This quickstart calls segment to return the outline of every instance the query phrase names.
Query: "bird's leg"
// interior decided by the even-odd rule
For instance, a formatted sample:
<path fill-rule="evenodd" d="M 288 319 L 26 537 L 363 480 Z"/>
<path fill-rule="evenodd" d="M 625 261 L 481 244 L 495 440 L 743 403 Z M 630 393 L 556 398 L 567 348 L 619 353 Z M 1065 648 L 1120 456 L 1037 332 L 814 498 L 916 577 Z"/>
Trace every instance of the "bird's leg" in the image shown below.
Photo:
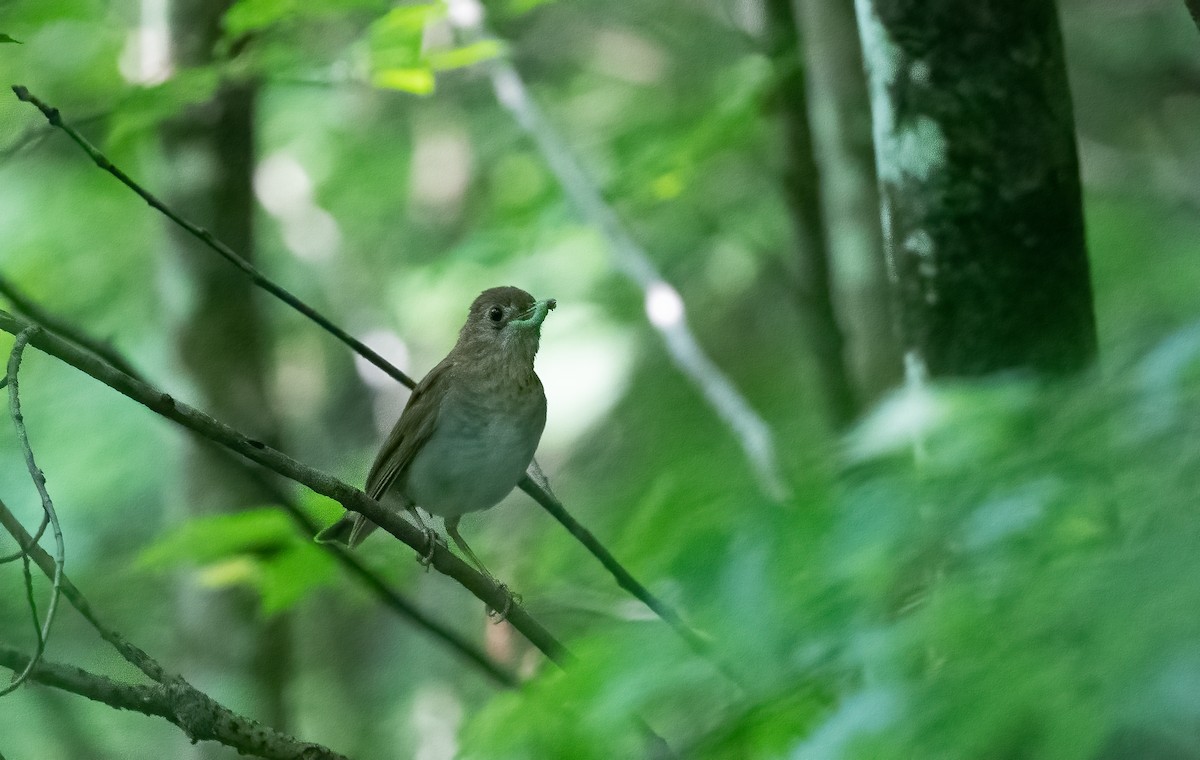
<path fill-rule="evenodd" d="M 428 571 L 430 566 L 437 543 L 439 539 L 435 531 L 426 524 L 414 505 L 410 505 L 408 509 L 418 526 L 424 533 L 426 540 L 428 549 L 426 554 L 418 558 L 418 562 Z"/>
<path fill-rule="evenodd" d="M 483 564 L 474 553 L 459 533 L 458 528 L 460 517 L 452 517 L 445 520 L 446 529 L 448 534 L 459 548 L 479 571 L 495 584 L 506 597 L 504 609 L 499 611 L 492 610 L 488 611 L 489 616 L 496 615 L 496 623 L 503 622 L 506 618 L 511 609 L 514 599 L 519 599 L 507 586 L 499 581 Z"/>

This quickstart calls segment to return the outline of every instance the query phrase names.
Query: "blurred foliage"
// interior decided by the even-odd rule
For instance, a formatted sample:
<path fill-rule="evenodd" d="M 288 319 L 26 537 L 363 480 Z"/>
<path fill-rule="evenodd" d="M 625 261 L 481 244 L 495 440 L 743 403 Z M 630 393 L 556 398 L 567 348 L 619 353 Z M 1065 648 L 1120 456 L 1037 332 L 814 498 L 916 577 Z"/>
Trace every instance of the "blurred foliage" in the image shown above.
<path fill-rule="evenodd" d="M 226 14 L 216 64 L 182 72 L 156 69 L 142 1 L 6 0 L 0 8 L 0 67 L 76 122 L 133 176 L 160 192 L 212 167 L 165 163 L 156 134 L 163 121 L 210 97 L 224 77 L 258 80 L 258 261 L 265 271 L 419 376 L 449 349 L 468 301 L 483 287 L 510 282 L 561 302 L 545 327 L 539 367 L 551 398 L 550 424 L 539 457 L 563 501 L 653 590 L 681 608 L 743 685 L 737 687 L 628 600 L 575 542 L 519 494 L 462 526 L 468 541 L 576 655 L 569 671 L 551 669 L 500 626 L 488 628 L 480 605 L 381 536 L 359 551 L 419 604 L 533 679 L 506 693 L 387 612 L 272 508 L 184 523 L 174 466 L 181 433 L 116 394 L 33 352 L 21 371 L 30 435 L 64 520 L 71 575 L 109 622 L 167 662 L 188 652 L 173 626 L 186 591 L 233 585 L 256 591 L 262 616 L 291 613 L 294 731 L 356 757 L 598 758 L 646 756 L 654 746 L 647 725 L 681 755 L 700 758 L 1200 758 L 1196 431 L 1200 399 L 1200 267 L 1196 265 L 1200 163 L 1200 42 L 1181 2 L 1062 1 L 1087 195 L 1086 213 L 1105 366 L 1078 380 L 1048 385 L 1020 376 L 896 392 L 840 437 L 826 431 L 803 345 L 770 91 L 777 79 L 761 49 L 754 3 L 507 0 L 487 6 L 499 43 L 460 44 L 441 4 L 351 0 L 238 0 Z M 12 98 L 0 106 L 0 269 L 34 297 L 115 343 L 167 391 L 190 398 L 173 352 L 171 326 L 191 292 L 179 264 L 166 255 L 162 221 Z M 474 63 L 508 55 L 605 196 L 684 298 L 699 340 L 773 428 L 794 496 L 782 506 L 761 497 L 729 431 L 666 358 L 637 291 L 614 271 L 603 239 L 568 206 L 541 156 L 503 109 Z M 375 445 L 406 399 L 293 314 L 263 299 L 274 334 L 274 387 L 288 451 L 351 482 L 362 482 Z M 181 757 L 188 741 L 167 725 L 27 688 L 0 703 L 0 751 L 11 757 Z M 125 677 L 113 656 L 67 612 L 48 655 Z M 37 508 L 12 436 L 0 436 L 0 496 L 32 524 Z M 0 578 L 0 640 L 29 644 L 19 571 L 7 565 Z M 371 394 L 378 430 L 349 430 L 340 404 L 347 394 Z M 233 708 L 256 714 L 239 685 L 204 685 Z M 338 507 L 304 494 L 306 508 L 330 522 Z"/>
<path fill-rule="evenodd" d="M 138 562 L 147 569 L 162 570 L 191 565 L 197 566 L 199 582 L 205 587 L 216 588 L 234 585 L 248 586 L 258 592 L 264 615 L 272 615 L 286 610 L 320 587 L 332 582 L 336 565 L 332 558 L 304 536 L 297 533 L 294 522 L 278 507 L 263 507 L 229 514 L 192 518 L 157 540 L 143 551 Z"/>

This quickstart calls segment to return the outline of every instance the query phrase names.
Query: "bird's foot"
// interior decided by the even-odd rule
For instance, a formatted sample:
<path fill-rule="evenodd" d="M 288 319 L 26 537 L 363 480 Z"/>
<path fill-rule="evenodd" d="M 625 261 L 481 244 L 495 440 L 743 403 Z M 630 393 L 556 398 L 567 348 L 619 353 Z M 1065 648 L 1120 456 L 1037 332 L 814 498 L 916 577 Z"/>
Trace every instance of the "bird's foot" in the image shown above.
<path fill-rule="evenodd" d="M 506 584 L 497 582 L 497 588 L 504 596 L 505 600 L 503 609 L 499 611 L 491 608 L 487 608 L 487 614 L 494 624 L 499 624 L 505 621 L 512 608 L 513 604 L 520 604 L 522 600 L 521 596 L 511 591 Z"/>
<path fill-rule="evenodd" d="M 426 539 L 427 551 L 424 555 L 418 557 L 417 560 L 424 568 L 427 573 L 432 563 L 435 551 L 439 543 L 445 546 L 438 535 L 432 528 L 423 525 L 423 531 Z"/>

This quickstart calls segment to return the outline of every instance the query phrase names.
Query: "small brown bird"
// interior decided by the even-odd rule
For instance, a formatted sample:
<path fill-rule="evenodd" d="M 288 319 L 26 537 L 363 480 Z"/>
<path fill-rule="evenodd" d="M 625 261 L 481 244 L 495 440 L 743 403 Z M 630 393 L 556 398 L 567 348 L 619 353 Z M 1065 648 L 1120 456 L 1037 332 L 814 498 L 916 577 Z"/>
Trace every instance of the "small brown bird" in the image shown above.
<path fill-rule="evenodd" d="M 539 345 L 541 323 L 557 303 L 554 299 L 539 301 L 517 287 L 497 287 L 485 291 L 474 300 L 454 348 L 417 386 L 374 462 L 364 487 L 368 495 L 390 507 L 410 511 L 433 542 L 434 533 L 423 523 L 415 507 L 445 518 L 446 532 L 483 574 L 491 576 L 458 533 L 458 524 L 464 513 L 492 508 L 514 488 L 530 465 L 546 422 L 546 399 L 533 365 Z M 355 547 L 377 526 L 358 513 L 348 512 L 339 521 L 318 534 L 317 540 Z"/>

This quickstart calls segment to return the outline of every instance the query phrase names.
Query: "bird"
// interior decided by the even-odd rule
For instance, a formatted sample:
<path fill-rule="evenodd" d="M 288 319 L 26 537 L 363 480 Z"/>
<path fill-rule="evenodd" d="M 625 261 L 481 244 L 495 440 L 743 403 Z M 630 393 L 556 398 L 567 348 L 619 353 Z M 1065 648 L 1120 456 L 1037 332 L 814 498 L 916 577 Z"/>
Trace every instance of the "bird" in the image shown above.
<path fill-rule="evenodd" d="M 406 510 L 426 533 L 430 550 L 423 562 L 429 565 L 436 535 L 424 522 L 415 508 L 443 517 L 446 530 L 457 546 L 486 577 L 496 580 L 462 538 L 457 527 L 463 515 L 492 508 L 516 486 L 532 462 L 546 422 L 547 409 L 544 389 L 534 367 L 543 320 L 557 305 L 556 299 L 537 300 L 521 288 L 506 286 L 486 289 L 472 303 L 453 349 L 419 382 L 377 455 L 366 480 L 365 493 L 392 509 Z M 316 541 L 356 548 L 377 526 L 361 514 L 350 511 L 316 536 Z"/>

